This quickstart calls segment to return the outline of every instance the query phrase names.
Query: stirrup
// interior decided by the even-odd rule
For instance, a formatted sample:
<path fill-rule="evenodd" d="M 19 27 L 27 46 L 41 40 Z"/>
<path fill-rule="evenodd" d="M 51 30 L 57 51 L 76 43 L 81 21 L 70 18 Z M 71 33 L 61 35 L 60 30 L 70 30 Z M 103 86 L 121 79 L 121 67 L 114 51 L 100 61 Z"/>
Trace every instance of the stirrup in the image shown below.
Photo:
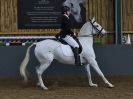
<path fill-rule="evenodd" d="M 75 63 L 75 66 L 82 66 L 84 64 L 80 63 Z"/>
<path fill-rule="evenodd" d="M 82 62 L 81 63 L 77 63 L 77 65 L 75 62 L 75 66 L 84 66 L 86 64 Z"/>

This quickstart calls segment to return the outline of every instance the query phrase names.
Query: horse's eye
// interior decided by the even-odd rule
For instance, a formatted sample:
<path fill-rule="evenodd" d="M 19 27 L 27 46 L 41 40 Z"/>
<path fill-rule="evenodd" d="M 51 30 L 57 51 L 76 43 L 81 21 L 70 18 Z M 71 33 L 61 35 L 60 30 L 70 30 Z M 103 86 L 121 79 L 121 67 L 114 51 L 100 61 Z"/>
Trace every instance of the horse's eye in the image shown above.
<path fill-rule="evenodd" d="M 71 4 L 71 7 L 73 7 L 73 3 L 69 3 Z"/>

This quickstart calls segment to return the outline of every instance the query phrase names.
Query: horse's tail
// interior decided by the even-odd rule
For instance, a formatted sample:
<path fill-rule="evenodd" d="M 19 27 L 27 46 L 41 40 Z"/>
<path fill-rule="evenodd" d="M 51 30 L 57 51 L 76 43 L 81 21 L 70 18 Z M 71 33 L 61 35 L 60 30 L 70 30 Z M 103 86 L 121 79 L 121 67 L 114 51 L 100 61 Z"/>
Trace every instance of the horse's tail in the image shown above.
<path fill-rule="evenodd" d="M 22 62 L 20 66 L 20 75 L 24 78 L 24 82 L 27 83 L 28 81 L 28 80 L 25 70 L 26 72 L 26 67 L 29 61 L 30 57 L 30 50 L 32 46 L 36 45 L 36 43 L 34 43 L 28 47 L 25 57 Z"/>

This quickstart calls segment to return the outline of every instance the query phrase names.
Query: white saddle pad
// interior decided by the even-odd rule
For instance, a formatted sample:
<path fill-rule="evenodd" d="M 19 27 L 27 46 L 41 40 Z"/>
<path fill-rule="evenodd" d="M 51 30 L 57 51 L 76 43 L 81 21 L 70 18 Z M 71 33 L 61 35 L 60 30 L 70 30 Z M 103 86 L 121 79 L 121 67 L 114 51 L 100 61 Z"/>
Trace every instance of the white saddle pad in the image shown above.
<path fill-rule="evenodd" d="M 61 44 L 61 48 L 64 55 L 67 56 L 74 56 L 73 52 L 70 46 L 69 45 L 65 45 Z"/>

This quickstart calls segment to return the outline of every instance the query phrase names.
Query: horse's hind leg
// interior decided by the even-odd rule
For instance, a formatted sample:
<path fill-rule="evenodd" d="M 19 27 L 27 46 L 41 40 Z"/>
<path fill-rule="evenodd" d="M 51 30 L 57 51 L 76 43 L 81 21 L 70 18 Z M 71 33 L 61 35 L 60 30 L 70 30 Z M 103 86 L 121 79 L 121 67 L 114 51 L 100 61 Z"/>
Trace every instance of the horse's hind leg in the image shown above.
<path fill-rule="evenodd" d="M 44 84 L 42 79 L 42 75 L 44 71 L 48 68 L 53 60 L 53 56 L 51 55 L 48 57 L 47 58 L 44 63 L 41 63 L 40 67 L 36 67 L 37 77 L 38 75 L 38 81 L 37 86 L 38 86 L 45 90 L 49 90 L 48 89 Z"/>
<path fill-rule="evenodd" d="M 98 65 L 95 59 L 91 58 L 90 60 L 89 58 L 89 62 L 90 64 L 94 69 L 102 78 L 106 85 L 107 83 L 108 87 L 114 87 L 114 85 L 113 85 L 107 80 L 102 72 L 98 66 Z"/>
<path fill-rule="evenodd" d="M 42 89 L 47 90 L 48 89 L 44 84 L 42 79 L 42 75 L 44 71 L 48 68 L 49 64 L 45 63 L 46 64 L 41 64 L 40 67 L 36 67 L 36 69 L 38 80 L 37 86 L 41 87 Z"/>

